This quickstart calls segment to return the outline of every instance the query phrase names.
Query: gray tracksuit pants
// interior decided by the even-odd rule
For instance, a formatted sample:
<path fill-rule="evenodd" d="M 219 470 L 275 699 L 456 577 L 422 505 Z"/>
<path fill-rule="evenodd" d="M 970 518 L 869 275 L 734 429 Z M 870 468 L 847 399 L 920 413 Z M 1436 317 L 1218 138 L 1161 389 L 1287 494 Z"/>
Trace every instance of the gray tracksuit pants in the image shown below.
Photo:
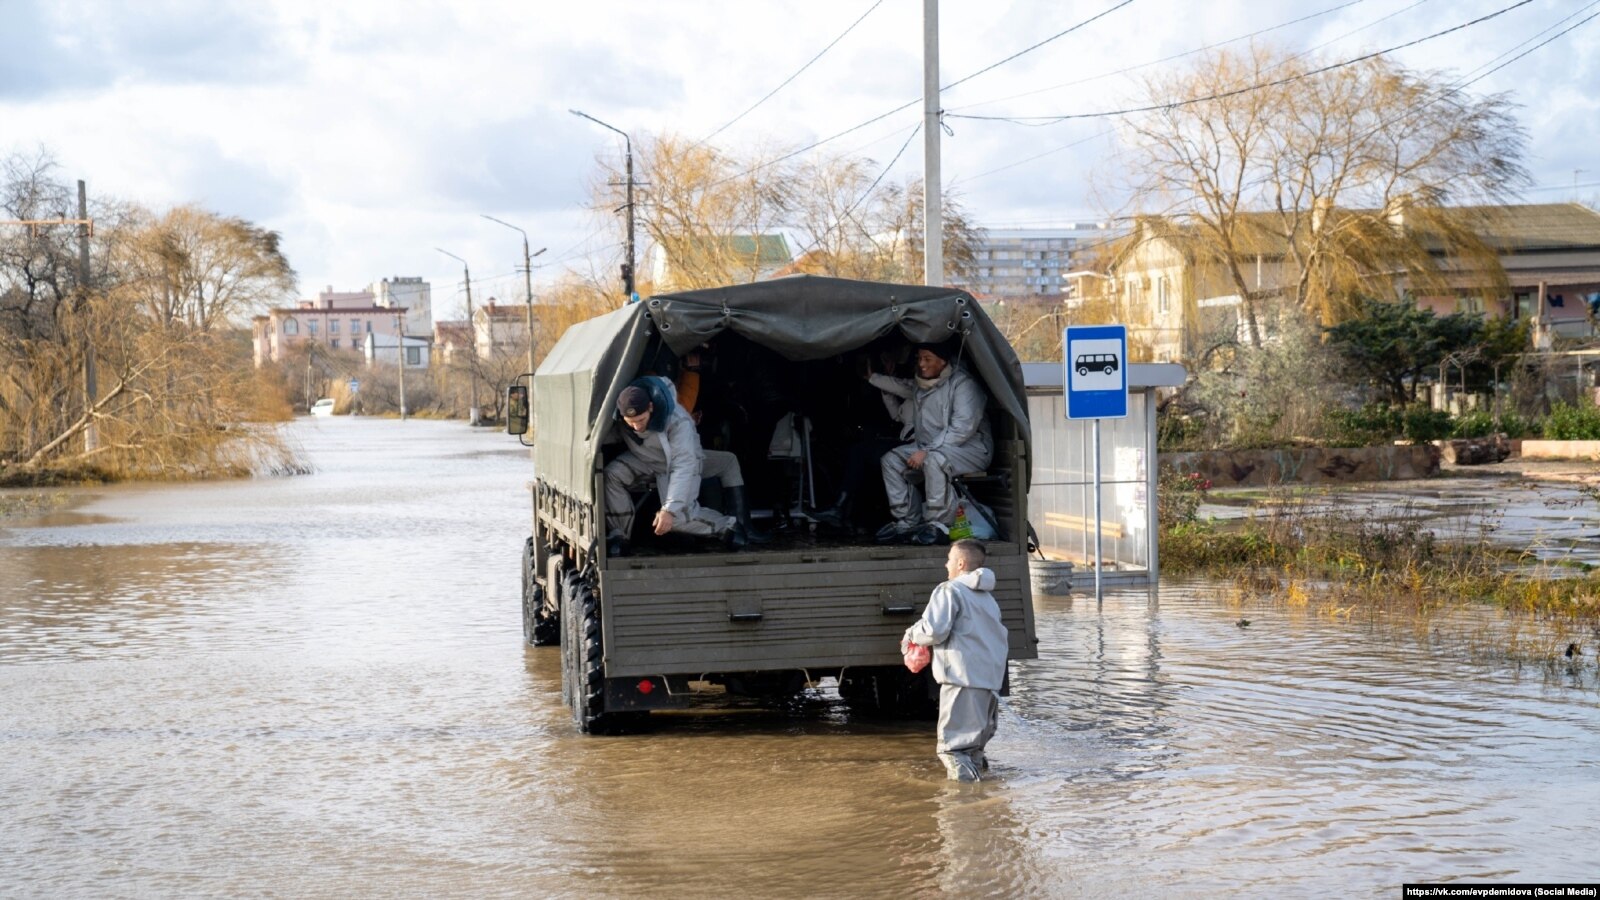
<path fill-rule="evenodd" d="M 987 447 L 975 445 L 967 447 L 945 448 L 928 452 L 920 470 L 910 470 L 905 461 L 919 449 L 914 443 L 892 449 L 882 457 L 882 470 L 885 487 L 893 517 L 902 527 L 909 528 L 926 522 L 951 523 L 955 516 L 955 491 L 951 483 L 951 477 L 983 471 L 992 456 Z"/>
<path fill-rule="evenodd" d="M 632 533 L 634 509 L 630 488 L 653 479 L 662 497 L 667 496 L 666 475 L 653 473 L 632 453 L 623 453 L 607 464 L 604 469 L 608 533 L 627 536 Z M 693 498 L 685 501 L 683 514 L 675 516 L 673 532 L 695 536 L 707 537 L 719 535 L 733 527 L 735 518 L 699 505 Z M 706 451 L 702 471 L 703 477 L 721 476 L 725 487 L 736 487 L 741 485 L 727 483 L 730 476 L 737 480 L 738 466 L 734 454 L 718 451 Z"/>

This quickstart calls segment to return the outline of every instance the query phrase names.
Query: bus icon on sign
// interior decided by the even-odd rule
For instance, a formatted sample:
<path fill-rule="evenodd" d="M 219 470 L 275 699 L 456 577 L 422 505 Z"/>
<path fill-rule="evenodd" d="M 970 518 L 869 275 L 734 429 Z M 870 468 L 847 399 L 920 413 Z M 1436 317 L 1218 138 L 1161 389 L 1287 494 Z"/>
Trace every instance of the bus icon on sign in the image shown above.
<path fill-rule="evenodd" d="M 1119 361 L 1116 354 L 1079 354 L 1075 360 L 1075 366 L 1077 373 L 1081 376 L 1085 376 L 1092 371 L 1099 371 L 1106 375 L 1111 375 L 1119 369 Z"/>

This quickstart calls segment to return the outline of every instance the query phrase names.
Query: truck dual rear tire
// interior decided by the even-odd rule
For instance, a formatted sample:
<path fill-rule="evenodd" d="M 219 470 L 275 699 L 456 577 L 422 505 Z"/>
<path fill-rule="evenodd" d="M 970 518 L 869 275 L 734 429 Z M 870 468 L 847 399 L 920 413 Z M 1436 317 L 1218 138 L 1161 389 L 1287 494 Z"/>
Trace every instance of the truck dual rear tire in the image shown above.
<path fill-rule="evenodd" d="M 564 572 L 560 587 L 560 623 L 563 671 L 563 697 L 568 704 L 579 731 L 588 734 L 615 734 L 639 723 L 642 713 L 605 713 L 604 708 L 605 682 L 599 600 L 589 579 L 570 568 Z"/>
<path fill-rule="evenodd" d="M 879 717 L 925 720 L 937 719 L 938 713 L 938 695 L 929 670 L 913 674 L 901 666 L 888 667 L 858 667 L 847 670 L 839 681 L 839 693 L 853 713 Z"/>
<path fill-rule="evenodd" d="M 522 562 L 522 622 L 525 642 L 531 646 L 552 646 L 560 644 L 561 632 L 558 614 L 547 608 L 545 590 L 535 579 L 532 569 L 533 561 L 532 543 L 533 539 L 529 538 L 525 545 Z"/>

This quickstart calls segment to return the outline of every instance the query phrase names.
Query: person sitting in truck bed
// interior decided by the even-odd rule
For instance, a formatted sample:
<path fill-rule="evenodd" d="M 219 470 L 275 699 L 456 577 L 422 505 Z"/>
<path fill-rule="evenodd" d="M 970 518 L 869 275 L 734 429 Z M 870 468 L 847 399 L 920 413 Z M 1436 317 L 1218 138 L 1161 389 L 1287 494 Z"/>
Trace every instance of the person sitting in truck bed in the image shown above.
<path fill-rule="evenodd" d="M 879 542 L 913 541 L 919 543 L 945 542 L 957 508 L 952 477 L 984 471 L 993 457 L 993 443 L 985 411 L 986 397 L 982 386 L 954 361 L 954 347 L 949 343 L 919 345 L 915 358 L 916 378 L 898 379 L 879 374 L 869 376 L 869 381 L 886 392 L 914 404 L 913 440 L 884 454 L 880 463 L 893 519 L 877 532 Z M 920 474 L 921 490 L 914 482 L 914 475 Z"/>
<path fill-rule="evenodd" d="M 616 406 L 627 427 L 622 431 L 626 449 L 604 467 L 609 556 L 625 556 L 635 513 L 629 489 L 652 477 L 663 503 L 652 524 L 656 536 L 674 532 L 690 535 L 721 538 L 729 550 L 744 550 L 749 535 L 742 521 L 748 517 L 739 462 L 731 453 L 703 450 L 692 418 L 676 401 L 673 383 L 659 376 L 645 376 L 634 381 L 620 393 Z M 736 509 L 733 516 L 698 505 L 702 477 L 720 477 L 725 495 Z"/>

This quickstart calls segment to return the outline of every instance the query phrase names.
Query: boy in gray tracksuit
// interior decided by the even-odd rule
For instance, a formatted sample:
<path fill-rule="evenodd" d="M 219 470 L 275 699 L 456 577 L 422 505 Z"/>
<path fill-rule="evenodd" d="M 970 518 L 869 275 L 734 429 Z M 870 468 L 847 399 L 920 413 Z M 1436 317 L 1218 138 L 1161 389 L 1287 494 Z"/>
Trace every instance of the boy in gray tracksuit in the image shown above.
<path fill-rule="evenodd" d="M 951 779 L 966 782 L 978 781 L 988 765 L 984 749 L 996 730 L 999 692 L 1005 677 L 1008 653 L 1008 634 L 991 591 L 996 583 L 993 571 L 983 566 L 986 556 L 984 545 L 973 539 L 961 539 L 951 545 L 946 562 L 948 580 L 936 587 L 922 616 L 903 636 L 902 646 L 913 643 L 932 648 L 932 675 L 941 688 L 936 750 Z"/>

